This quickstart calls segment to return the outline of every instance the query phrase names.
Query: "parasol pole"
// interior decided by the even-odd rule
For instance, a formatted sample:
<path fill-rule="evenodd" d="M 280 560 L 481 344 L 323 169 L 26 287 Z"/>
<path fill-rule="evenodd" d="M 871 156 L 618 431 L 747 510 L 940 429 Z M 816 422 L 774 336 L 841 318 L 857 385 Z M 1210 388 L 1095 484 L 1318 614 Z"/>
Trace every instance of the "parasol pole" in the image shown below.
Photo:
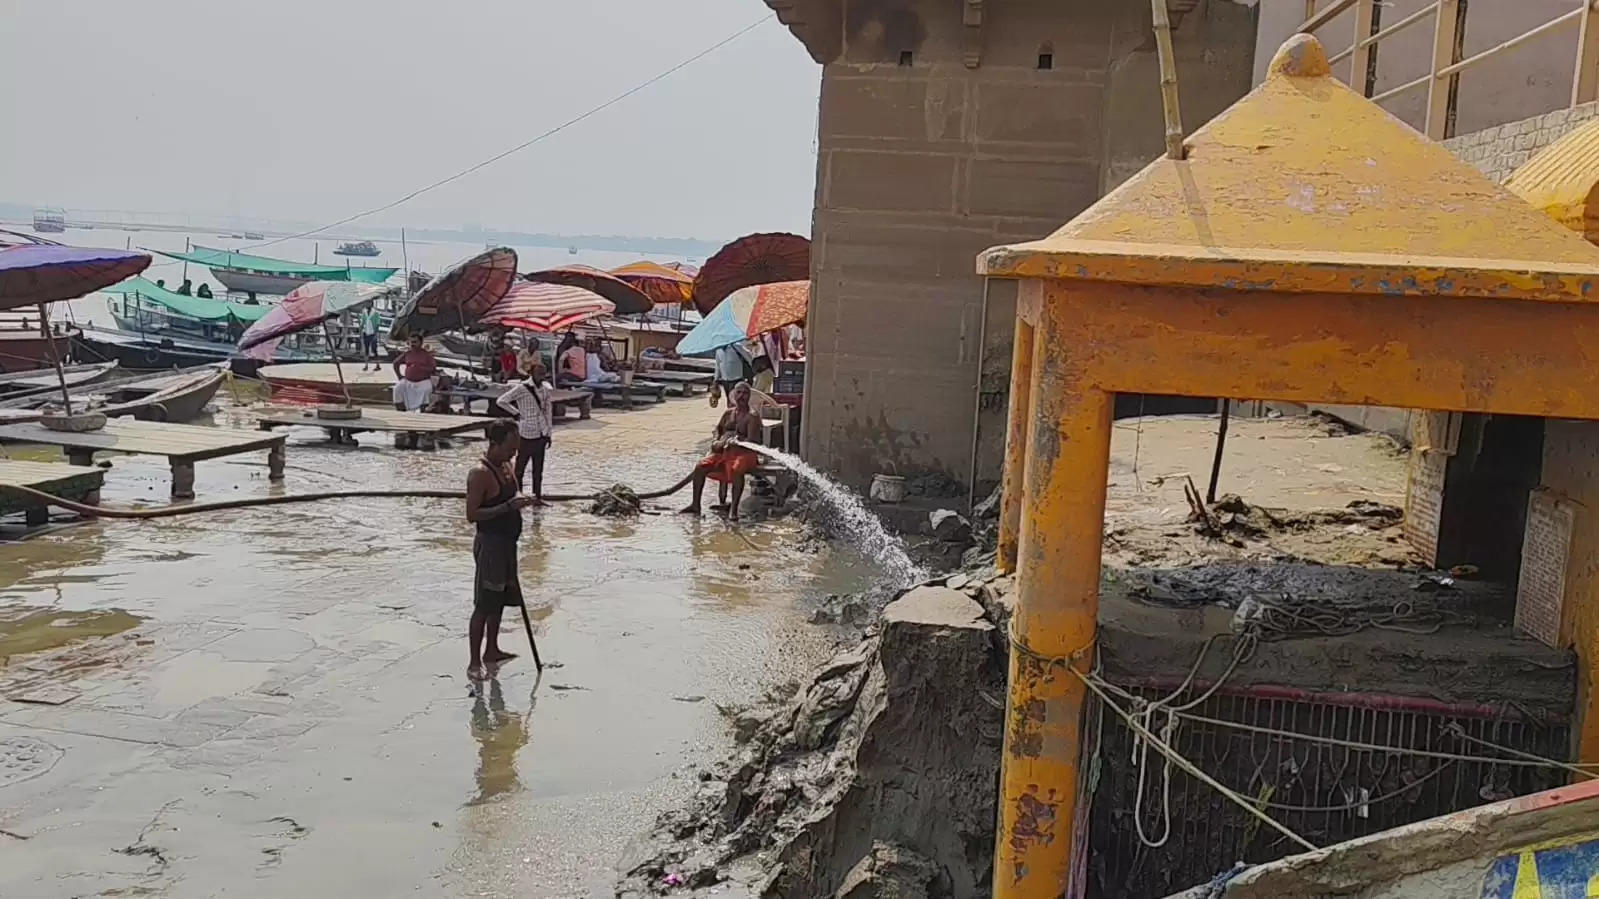
<path fill-rule="evenodd" d="M 185 244 L 185 254 L 192 252 L 190 239 L 186 237 Z M 182 278 L 187 279 L 187 271 L 188 261 L 185 259 L 183 264 L 182 273 Z"/>
<path fill-rule="evenodd" d="M 324 317 L 322 324 L 325 340 L 329 346 L 333 361 L 347 405 L 353 408 L 354 404 L 342 371 L 342 367 L 337 347 L 334 343 L 328 324 L 328 319 Z"/>
<path fill-rule="evenodd" d="M 40 325 L 41 333 L 48 345 L 53 366 L 57 375 L 65 406 L 65 414 L 69 417 L 72 413 L 70 393 L 65 379 L 64 370 L 53 334 L 48 323 L 47 308 L 45 303 L 39 303 L 38 307 L 40 315 Z"/>

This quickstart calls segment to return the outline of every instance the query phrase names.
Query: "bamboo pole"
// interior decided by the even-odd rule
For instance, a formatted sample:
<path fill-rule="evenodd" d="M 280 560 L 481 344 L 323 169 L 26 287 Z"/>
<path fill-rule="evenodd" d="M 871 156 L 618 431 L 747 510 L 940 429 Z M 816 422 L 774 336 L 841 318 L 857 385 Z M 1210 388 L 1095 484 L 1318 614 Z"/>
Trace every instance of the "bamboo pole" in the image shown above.
<path fill-rule="evenodd" d="M 1175 59 L 1172 42 L 1170 16 L 1166 0 L 1151 0 L 1153 23 L 1160 72 L 1161 94 L 1165 126 L 1166 157 L 1175 160 L 1182 160 L 1185 156 L 1183 145 L 1184 134 L 1181 117 Z"/>

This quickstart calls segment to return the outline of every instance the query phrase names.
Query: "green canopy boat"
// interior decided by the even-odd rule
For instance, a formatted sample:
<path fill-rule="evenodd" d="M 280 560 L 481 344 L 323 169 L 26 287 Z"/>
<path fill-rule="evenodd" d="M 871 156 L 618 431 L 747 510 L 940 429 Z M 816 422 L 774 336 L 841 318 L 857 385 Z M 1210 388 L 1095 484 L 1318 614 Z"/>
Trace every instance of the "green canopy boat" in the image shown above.
<path fill-rule="evenodd" d="M 221 284 L 232 291 L 274 295 L 283 295 L 312 280 L 383 283 L 396 272 L 397 268 L 339 266 L 291 261 L 196 245 L 187 252 L 150 250 L 170 258 L 206 266 Z"/>

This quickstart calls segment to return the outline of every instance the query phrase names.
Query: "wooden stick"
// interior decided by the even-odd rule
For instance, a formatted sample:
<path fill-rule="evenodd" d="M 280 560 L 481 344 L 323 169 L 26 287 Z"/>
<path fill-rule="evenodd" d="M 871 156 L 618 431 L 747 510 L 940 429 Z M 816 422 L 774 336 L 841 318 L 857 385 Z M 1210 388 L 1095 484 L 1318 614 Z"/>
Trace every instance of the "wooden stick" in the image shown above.
<path fill-rule="evenodd" d="M 1151 0 L 1154 27 L 1161 82 L 1161 94 L 1165 126 L 1166 157 L 1170 159 L 1181 160 L 1185 158 L 1183 143 L 1184 134 L 1181 117 L 1175 59 L 1171 35 L 1171 26 L 1167 0 Z"/>
<path fill-rule="evenodd" d="M 1218 400 L 1219 406 L 1219 422 L 1215 452 L 1205 501 L 1210 504 L 1215 504 L 1222 459 L 1229 425 L 1230 403 L 1228 399 L 1222 398 Z"/>
<path fill-rule="evenodd" d="M 543 668 L 531 625 L 530 617 L 526 607 L 525 599 L 519 606 L 537 671 L 541 672 Z"/>

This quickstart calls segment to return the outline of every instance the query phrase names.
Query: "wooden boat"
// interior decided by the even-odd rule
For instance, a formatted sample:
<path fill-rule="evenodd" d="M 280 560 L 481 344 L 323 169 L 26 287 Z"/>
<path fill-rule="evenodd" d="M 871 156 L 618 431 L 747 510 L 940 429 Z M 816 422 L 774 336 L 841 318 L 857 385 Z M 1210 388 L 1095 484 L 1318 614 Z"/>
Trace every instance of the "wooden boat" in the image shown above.
<path fill-rule="evenodd" d="M 1599 883 L 1599 779 L 1476 807 L 1220 875 L 1167 899 L 1273 899 L 1304 896 L 1359 896 L 1368 899 L 1405 899 L 1409 897 L 1466 897 L 1486 899 L 1594 896 L 1593 884 Z"/>
<path fill-rule="evenodd" d="M 174 422 L 188 421 L 200 416 L 223 382 L 225 373 L 219 366 L 209 365 L 169 373 L 136 375 L 68 389 L 75 409 L 92 409 L 113 417 L 130 415 L 143 420 Z M 35 420 L 48 409 L 57 409 L 62 405 L 58 387 L 0 399 L 0 420 L 8 423 Z"/>
<path fill-rule="evenodd" d="M 482 358 L 489 353 L 488 341 L 481 337 L 469 336 L 454 332 L 449 332 L 437 335 L 433 338 L 443 349 L 452 354 L 470 359 Z"/>
<path fill-rule="evenodd" d="M 111 376 L 118 367 L 117 361 L 64 366 L 59 377 L 53 368 L 30 371 L 0 373 L 0 394 L 11 394 L 39 389 L 59 388 L 63 380 L 68 388 L 93 383 Z"/>

